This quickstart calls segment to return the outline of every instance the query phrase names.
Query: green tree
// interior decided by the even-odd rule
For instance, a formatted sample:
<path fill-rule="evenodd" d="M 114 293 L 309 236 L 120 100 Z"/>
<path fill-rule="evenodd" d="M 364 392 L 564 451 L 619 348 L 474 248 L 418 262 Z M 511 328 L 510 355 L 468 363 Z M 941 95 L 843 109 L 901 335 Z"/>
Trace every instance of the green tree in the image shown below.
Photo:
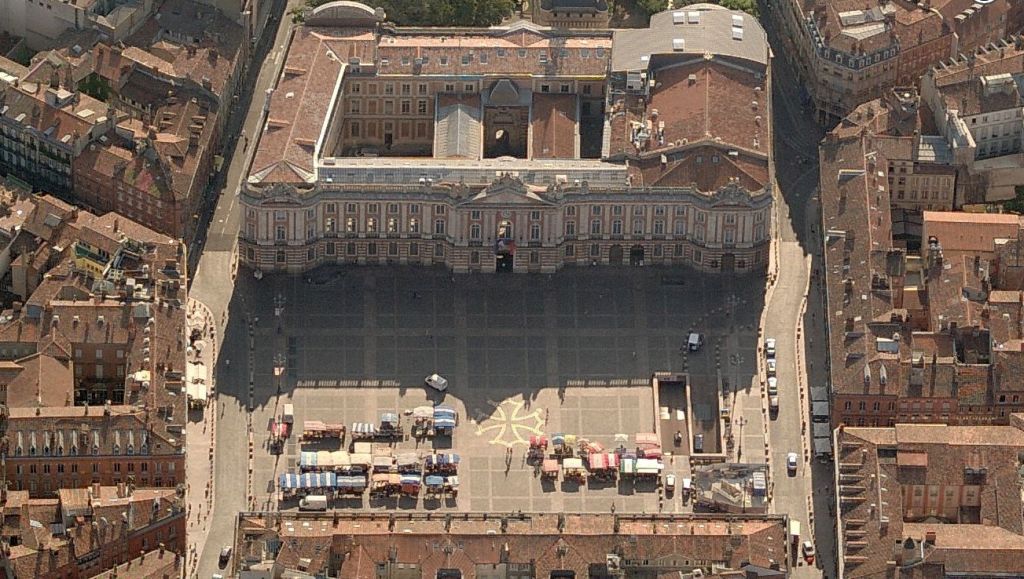
<path fill-rule="evenodd" d="M 675 0 L 674 5 L 677 7 L 681 7 L 699 3 L 711 3 L 720 5 L 726 8 L 745 12 L 755 17 L 759 17 L 759 11 L 756 0 Z"/>
<path fill-rule="evenodd" d="M 1007 212 L 1019 214 L 1024 214 L 1024 186 L 1018 186 L 1014 188 L 1016 194 L 1014 199 L 1006 201 L 1003 206 Z"/>
<path fill-rule="evenodd" d="M 669 0 L 636 0 L 637 7 L 649 15 L 666 10 L 669 6 Z"/>
<path fill-rule="evenodd" d="M 427 26 L 484 27 L 498 24 L 511 14 L 514 8 L 514 0 L 363 0 L 368 6 L 384 8 L 388 20 L 402 26 Z M 308 5 L 315 7 L 331 0 L 307 0 Z"/>
<path fill-rule="evenodd" d="M 756 18 L 759 17 L 759 10 L 755 0 L 718 0 L 717 3 L 726 8 L 745 12 Z"/>
<path fill-rule="evenodd" d="M 88 95 L 100 101 L 106 102 L 110 94 L 110 87 L 107 81 L 95 73 L 92 73 L 80 81 L 78 85 L 78 89 Z"/>

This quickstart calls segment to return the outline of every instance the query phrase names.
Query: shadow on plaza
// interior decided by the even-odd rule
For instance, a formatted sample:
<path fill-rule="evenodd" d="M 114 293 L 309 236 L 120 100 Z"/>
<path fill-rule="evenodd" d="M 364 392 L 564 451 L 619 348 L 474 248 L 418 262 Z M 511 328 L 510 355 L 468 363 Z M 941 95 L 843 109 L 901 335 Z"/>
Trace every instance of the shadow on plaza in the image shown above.
<path fill-rule="evenodd" d="M 431 402 L 458 399 L 466 405 L 467 419 L 480 420 L 492 416 L 503 399 L 520 398 L 527 413 L 541 391 L 555 389 L 564 404 L 568 387 L 622 385 L 625 379 L 642 388 L 654 372 L 690 372 L 695 406 L 708 405 L 718 396 L 718 372 L 736 377 L 741 371 L 725 352 L 727 343 L 745 368 L 756 360 L 757 326 L 763 305 L 763 273 L 711 275 L 682 267 L 604 267 L 570 268 L 554 274 L 453 275 L 443 269 L 408 266 L 330 266 L 302 275 L 266 275 L 259 281 L 243 269 L 236 285 L 218 370 L 219 395 L 233 397 L 257 409 L 277 404 L 279 381 L 282 395 L 317 382 L 320 389 L 355 389 L 360 384 L 424 391 L 424 377 L 438 371 L 452 383 L 447 393 L 427 392 Z M 685 352 L 685 338 L 691 330 L 705 334 L 707 347 L 695 356 Z M 275 381 L 272 368 L 281 362 L 287 367 L 283 380 Z M 250 352 L 250 325 L 254 325 Z"/>

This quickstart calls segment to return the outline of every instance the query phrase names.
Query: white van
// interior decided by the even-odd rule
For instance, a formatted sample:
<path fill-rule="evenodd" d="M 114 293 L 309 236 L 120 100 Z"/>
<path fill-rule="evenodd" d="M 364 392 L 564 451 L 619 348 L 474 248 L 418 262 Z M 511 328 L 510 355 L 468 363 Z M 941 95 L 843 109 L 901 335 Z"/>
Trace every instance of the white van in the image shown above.
<path fill-rule="evenodd" d="M 299 509 L 302 511 L 327 511 L 328 501 L 326 495 L 308 495 L 300 500 L 299 505 Z"/>
<path fill-rule="evenodd" d="M 704 343 L 704 339 L 703 335 L 699 333 L 694 332 L 689 334 L 688 339 L 688 348 L 690 352 L 696 352 L 700 350 Z"/>

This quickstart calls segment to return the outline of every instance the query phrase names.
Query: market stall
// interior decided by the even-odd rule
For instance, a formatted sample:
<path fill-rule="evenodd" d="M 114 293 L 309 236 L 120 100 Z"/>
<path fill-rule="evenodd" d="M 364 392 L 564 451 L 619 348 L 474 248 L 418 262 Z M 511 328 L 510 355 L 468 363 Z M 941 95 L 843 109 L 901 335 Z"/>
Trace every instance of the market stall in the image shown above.
<path fill-rule="evenodd" d="M 533 461 L 541 460 L 545 457 L 548 446 L 548 439 L 542 435 L 531 435 L 529 438 L 529 448 L 527 458 Z"/>
<path fill-rule="evenodd" d="M 371 481 L 371 496 L 391 496 L 401 492 L 401 476 L 397 473 L 373 473 Z"/>
<path fill-rule="evenodd" d="M 563 473 L 563 478 L 568 481 L 574 481 L 578 483 L 584 483 L 587 478 L 587 470 L 584 465 L 582 459 L 573 457 L 571 458 L 566 458 L 562 461 Z"/>
<path fill-rule="evenodd" d="M 371 423 L 357 422 L 353 424 L 351 431 L 353 441 L 364 440 L 371 440 L 377 436 L 377 426 Z"/>
<path fill-rule="evenodd" d="M 422 483 L 422 478 L 418 473 L 416 474 L 400 474 L 400 485 L 402 494 L 408 496 L 417 496 L 420 491 Z"/>
<path fill-rule="evenodd" d="M 434 408 L 433 415 L 433 425 L 436 436 L 451 436 L 458 422 L 458 415 L 453 407 L 445 405 L 439 405 Z"/>
<path fill-rule="evenodd" d="M 378 454 L 372 457 L 372 464 L 373 472 L 377 473 L 384 472 L 388 472 L 392 471 L 395 464 L 395 459 L 390 453 L 388 454 Z"/>
<path fill-rule="evenodd" d="M 662 447 L 660 437 L 655 433 L 637 433 L 635 436 L 636 447 L 638 456 L 643 458 L 654 459 L 662 457 Z"/>
<path fill-rule="evenodd" d="M 413 419 L 412 434 L 413 438 L 421 439 L 432 435 L 433 424 L 434 408 L 430 406 L 420 406 L 413 409 L 412 414 Z"/>
<path fill-rule="evenodd" d="M 439 453 L 425 456 L 424 464 L 425 472 L 432 474 L 438 473 L 441 474 L 453 474 L 457 472 L 460 459 L 459 454 L 449 453 Z"/>
<path fill-rule="evenodd" d="M 380 425 L 377 437 L 381 438 L 392 439 L 401 438 L 403 435 L 399 414 L 391 412 L 386 412 L 381 415 Z"/>
<path fill-rule="evenodd" d="M 336 486 L 338 493 L 345 495 L 360 495 L 365 492 L 367 485 L 367 479 L 365 475 L 344 475 L 337 478 Z"/>
<path fill-rule="evenodd" d="M 561 457 L 569 457 L 573 456 L 575 448 L 577 444 L 577 436 L 569 434 L 557 433 L 552 435 L 551 442 L 553 446 L 553 451 L 556 456 Z"/>
<path fill-rule="evenodd" d="M 436 499 L 441 497 L 444 492 L 444 486 L 445 480 L 443 476 L 437 475 L 429 475 L 424 479 L 425 487 L 425 498 L 430 499 Z"/>
<path fill-rule="evenodd" d="M 603 480 L 613 480 L 617 478 L 619 466 L 619 457 L 616 453 L 598 452 L 588 454 L 587 462 L 591 473 L 595 478 Z"/>
<path fill-rule="evenodd" d="M 421 472 L 421 460 L 418 453 L 414 451 L 409 452 L 401 452 L 396 458 L 396 465 L 399 473 L 408 474 L 417 474 Z"/>
<path fill-rule="evenodd" d="M 560 465 L 557 459 L 544 459 L 542 465 L 542 478 L 550 480 L 557 480 L 559 475 Z"/>

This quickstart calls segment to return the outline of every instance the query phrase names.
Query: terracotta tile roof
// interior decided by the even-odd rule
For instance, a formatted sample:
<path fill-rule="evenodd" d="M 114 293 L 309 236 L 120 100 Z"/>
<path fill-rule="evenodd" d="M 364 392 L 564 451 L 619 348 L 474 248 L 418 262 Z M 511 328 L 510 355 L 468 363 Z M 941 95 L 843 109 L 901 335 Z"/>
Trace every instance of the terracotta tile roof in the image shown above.
<path fill-rule="evenodd" d="M 685 147 L 666 155 L 667 162 L 663 165 L 658 157 L 652 156 L 641 161 L 640 181 L 634 181 L 634 185 L 683 187 L 695 184 L 698 190 L 706 192 L 716 191 L 729 183 L 736 182 L 749 191 L 756 191 L 764 187 L 768 182 L 768 168 L 765 159 L 753 156 L 745 151 L 736 151 L 736 155 L 730 154 L 726 148 L 705 143 L 694 147 Z"/>
<path fill-rule="evenodd" d="M 116 579 L 120 577 L 130 577 L 134 579 L 164 579 L 170 577 L 179 577 L 184 560 L 179 554 L 169 551 L 156 549 L 107 571 L 94 576 L 94 579 Z"/>
<path fill-rule="evenodd" d="M 658 111 L 658 123 L 665 121 L 664 142 L 675 143 L 685 139 L 692 143 L 705 139 L 721 139 L 722 143 L 746 149 L 768 151 L 767 132 L 768 114 L 763 79 L 756 78 L 753 72 L 738 70 L 715 61 L 703 59 L 693 64 L 666 68 L 656 72 L 656 78 L 660 86 L 654 92 L 647 110 L 649 114 Z M 696 81 L 691 84 L 689 76 L 696 75 Z"/>
<path fill-rule="evenodd" d="M 454 76 L 465 75 L 528 75 L 540 77 L 581 77 L 604 78 L 611 56 L 612 43 L 611 34 L 606 32 L 582 32 L 566 33 L 551 29 L 543 29 L 524 23 L 512 27 L 475 30 L 461 30 L 456 34 L 441 32 L 426 33 L 421 29 L 398 29 L 392 34 L 382 34 L 376 50 L 376 61 L 380 75 L 409 74 Z M 416 66 L 416 59 L 421 59 L 421 64 Z"/>
<path fill-rule="evenodd" d="M 9 557 L 15 577 L 41 577 L 60 574 L 67 571 L 66 567 L 74 564 L 69 548 L 64 548 L 65 543 L 54 543 L 54 549 L 35 550 L 23 545 L 19 545 L 11 548 Z"/>
<path fill-rule="evenodd" d="M 576 140 L 578 131 L 577 118 L 577 95 L 567 95 L 535 93 L 533 97 L 532 119 L 533 143 L 532 153 L 534 158 L 570 159 L 577 157 Z"/>
<path fill-rule="evenodd" d="M 302 183 L 314 177 L 313 149 L 308 143 L 315 142 L 320 136 L 342 67 L 351 58 L 370 57 L 375 43 L 373 34 L 364 30 L 326 29 L 302 26 L 294 31 L 282 74 L 271 97 L 266 124 L 259 138 L 249 177 L 250 182 Z"/>
<path fill-rule="evenodd" d="M 930 237 L 937 237 L 944 253 L 955 252 L 977 253 L 994 255 L 994 239 L 1017 239 L 1017 234 L 1024 225 L 1024 221 L 1020 216 L 1007 213 L 967 213 L 960 211 L 925 211 L 923 236 L 926 241 Z"/>
<path fill-rule="evenodd" d="M 241 26 L 231 20 L 218 10 L 206 5 L 186 0 L 166 0 L 157 11 L 159 18 L 149 18 L 144 25 L 127 39 L 128 47 L 122 57 L 133 59 L 138 58 L 141 65 L 145 67 L 159 66 L 161 75 L 187 79 L 197 84 L 209 83 L 209 88 L 215 95 L 223 95 L 229 80 L 235 73 L 236 64 L 243 53 L 244 34 Z M 173 70 L 164 71 L 165 63 L 169 63 Z M 150 53 L 145 56 L 142 51 Z"/>
<path fill-rule="evenodd" d="M 551 571 L 570 569 L 586 577 L 592 564 L 605 564 L 608 553 L 618 553 L 626 561 L 663 560 L 671 567 L 673 559 L 698 556 L 723 562 L 723 567 L 739 570 L 745 563 L 767 567 L 776 561 L 785 568 L 785 519 L 781 517 L 742 517 L 709 519 L 698 517 L 665 517 L 657 520 L 619 517 L 619 529 L 616 533 L 613 515 L 566 515 L 561 533 L 555 515 L 509 516 L 503 530 L 500 515 L 482 519 L 478 514 L 452 518 L 448 530 L 443 520 L 398 516 L 391 531 L 386 520 L 373 520 L 358 516 L 340 518 L 336 525 L 331 519 L 283 521 L 279 537 L 281 548 L 275 564 L 285 569 L 300 569 L 313 575 L 323 570 L 333 554 L 344 553 L 339 577 L 364 577 L 375 563 L 391 560 L 416 569 L 423 576 L 435 577 L 440 569 L 459 569 L 464 576 L 476 576 L 479 566 L 489 567 L 500 562 L 532 563 L 536 577 L 551 575 Z M 276 539 L 275 533 L 257 520 L 243 520 L 238 533 L 243 539 L 238 551 L 259 558 L 268 552 L 255 544 Z"/>
<path fill-rule="evenodd" d="M 16 87 L 12 86 L 1 92 L 5 95 L 0 110 L 4 116 L 47 135 L 55 142 L 76 143 L 89 139 L 94 127 L 110 126 L 112 121 L 107 118 L 108 105 L 82 93 L 50 88 L 49 86 L 35 83 L 21 83 Z M 53 105 L 47 103 L 47 92 L 57 95 Z"/>
<path fill-rule="evenodd" d="M 846 578 L 884 576 L 887 562 L 895 556 L 898 564 L 913 562 L 912 550 L 893 549 L 893 536 L 898 541 L 913 539 L 914 549 L 927 553 L 922 566 L 937 566 L 947 572 L 1019 573 L 1024 567 L 1024 525 L 1021 518 L 1020 465 L 1019 453 L 1024 450 L 1024 435 L 1019 426 L 962 426 L 899 424 L 892 428 L 871 429 L 848 427 L 838 432 L 839 496 L 844 525 L 839 540 L 844 549 Z M 906 453 L 919 457 L 912 466 L 897 458 Z M 879 503 L 872 500 L 875 492 L 885 493 L 878 513 L 872 512 Z M 939 495 L 930 499 L 922 488 L 939 489 Z M 878 481 L 879 488 L 870 487 L 868 480 Z M 883 516 L 888 518 L 885 530 L 879 520 Z M 971 474 L 986 469 L 981 477 Z M 927 537 L 934 532 L 934 543 Z"/>
<path fill-rule="evenodd" d="M 971 116 L 990 112 L 1007 110 L 1024 106 L 1024 99 L 1020 93 L 1016 82 L 1009 83 L 1004 90 L 986 92 L 980 77 L 967 81 L 943 86 L 940 92 L 947 110 L 957 110 L 960 117 Z"/>
<path fill-rule="evenodd" d="M 69 359 L 60 360 L 47 355 L 37 353 L 13 362 L 5 363 L 0 368 L 0 374 L 7 390 L 7 406 L 12 407 L 65 406 L 72 404 L 75 381 L 70 361 Z"/>
<path fill-rule="evenodd" d="M 818 11 L 815 18 L 819 31 L 827 46 L 849 54 L 870 54 L 893 43 L 895 34 L 886 21 L 885 12 L 892 12 L 895 19 L 900 21 L 901 11 L 903 19 L 913 17 L 913 13 L 899 3 L 889 3 L 884 6 L 866 3 L 861 0 L 838 0 L 821 3 L 812 3 L 811 7 L 818 5 L 825 9 Z M 841 15 L 853 12 L 866 13 L 866 17 L 848 25 L 843 24 Z"/>
<path fill-rule="evenodd" d="M 836 313 L 830 326 L 830 341 L 832 384 L 835 392 L 847 394 L 895 392 L 888 384 L 882 384 L 879 365 L 884 365 L 890 377 L 898 376 L 894 362 L 899 355 L 878 350 L 876 339 L 890 339 L 900 327 L 890 323 L 892 316 L 898 312 L 889 291 L 872 291 L 873 280 L 893 284 L 903 273 L 903 253 L 892 247 L 891 220 L 888 204 L 888 185 L 883 168 L 888 162 L 879 155 L 869 158 L 864 136 L 842 138 L 830 136 L 821 147 L 821 193 L 825 228 L 828 233 L 825 249 L 825 278 L 828 288 L 829 311 Z"/>
<path fill-rule="evenodd" d="M 20 310 L 4 312 L 0 330 L 0 342 L 40 354 L 17 361 L 22 368 L 12 383 L 16 388 L 15 400 L 32 408 L 11 407 L 10 439 L 25 452 L 34 442 L 42 446 L 44 438 L 69 449 L 73 445 L 101 446 L 105 454 L 116 445 L 148 446 L 152 454 L 179 454 L 182 442 L 176 428 L 184 425 L 184 399 L 171 393 L 180 386 L 185 354 L 179 339 L 185 325 L 184 308 L 172 304 L 184 304 L 183 275 L 165 266 L 180 263 L 179 243 L 113 213 L 98 217 L 78 211 L 50 197 L 37 195 L 25 228 L 39 233 L 39 247 L 48 247 L 46 239 L 56 238 L 63 246 L 54 256 L 58 265 L 49 270 L 39 287 Z M 102 409 L 67 406 L 69 369 L 63 361 L 71 356 L 71 351 L 96 344 L 108 344 L 123 351 L 126 376 L 124 405 L 111 407 L 112 419 L 104 418 Z M 108 286 L 106 299 L 93 295 L 94 281 L 73 270 L 73 241 L 79 239 L 106 251 L 118 264 L 120 276 L 134 277 L 154 301 L 136 300 L 130 304 L 122 302 L 119 294 L 125 290 L 116 279 L 103 281 Z M 78 425 L 91 423 L 86 441 L 73 434 Z M 143 265 L 149 265 L 149 273 L 142 273 Z"/>

